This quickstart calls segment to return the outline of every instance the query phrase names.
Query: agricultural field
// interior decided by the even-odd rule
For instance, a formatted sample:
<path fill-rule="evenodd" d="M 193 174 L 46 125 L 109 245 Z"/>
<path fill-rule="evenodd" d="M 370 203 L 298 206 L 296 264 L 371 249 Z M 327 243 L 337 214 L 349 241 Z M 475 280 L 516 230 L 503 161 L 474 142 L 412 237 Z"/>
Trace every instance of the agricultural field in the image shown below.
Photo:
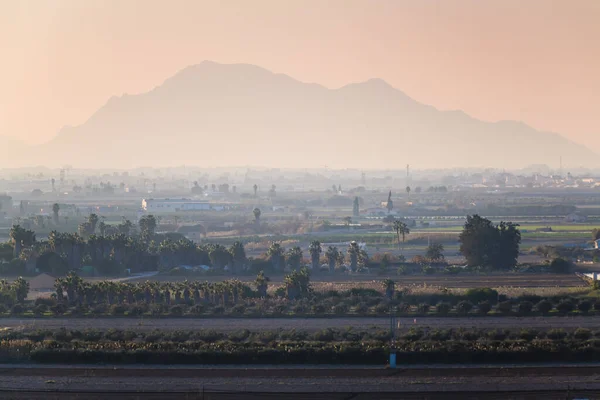
<path fill-rule="evenodd" d="M 419 285 L 434 287 L 459 288 L 511 287 L 522 288 L 579 288 L 588 286 L 585 282 L 574 274 L 546 274 L 524 273 L 496 273 L 479 275 L 469 274 L 447 275 L 407 275 L 403 276 L 393 275 L 382 276 L 373 274 L 339 275 L 318 274 L 311 276 L 312 285 L 316 289 L 323 287 L 333 290 L 347 290 L 352 287 L 375 287 L 380 291 L 382 279 L 394 279 L 398 286 Z M 191 277 L 163 276 L 153 276 L 150 280 L 160 282 L 180 282 L 196 279 Z M 197 279 L 209 282 L 220 282 L 224 278 L 220 276 L 206 276 Z M 284 277 L 279 275 L 271 277 L 271 286 L 283 283 Z M 252 283 L 255 277 L 241 276 L 236 278 L 245 283 Z M 147 278 L 131 279 L 130 282 L 145 282 Z"/>

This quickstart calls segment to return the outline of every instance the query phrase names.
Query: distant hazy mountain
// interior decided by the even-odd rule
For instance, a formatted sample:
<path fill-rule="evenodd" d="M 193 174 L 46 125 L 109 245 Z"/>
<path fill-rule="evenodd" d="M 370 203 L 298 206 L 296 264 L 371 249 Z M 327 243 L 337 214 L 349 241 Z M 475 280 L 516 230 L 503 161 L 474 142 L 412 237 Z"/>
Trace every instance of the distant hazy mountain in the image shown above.
<path fill-rule="evenodd" d="M 212 62 L 204 62 L 185 69 L 149 92 L 140 95 L 113 97 L 81 126 L 64 128 L 52 141 L 6 158 L 15 164 L 58 166 L 68 164 L 78 167 L 112 167 L 125 168 L 141 166 L 195 165 L 199 166 L 250 165 L 290 167 L 320 167 L 401 168 L 408 162 L 416 168 L 443 167 L 487 167 L 518 168 L 533 164 L 557 164 L 560 156 L 564 166 L 598 166 L 597 155 L 585 147 L 574 143 L 556 134 L 537 131 L 523 123 L 507 121 L 492 123 L 477 120 L 460 111 L 443 111 L 421 104 L 378 78 L 333 90 L 314 84 L 309 84 L 250 65 L 225 65 Z"/>

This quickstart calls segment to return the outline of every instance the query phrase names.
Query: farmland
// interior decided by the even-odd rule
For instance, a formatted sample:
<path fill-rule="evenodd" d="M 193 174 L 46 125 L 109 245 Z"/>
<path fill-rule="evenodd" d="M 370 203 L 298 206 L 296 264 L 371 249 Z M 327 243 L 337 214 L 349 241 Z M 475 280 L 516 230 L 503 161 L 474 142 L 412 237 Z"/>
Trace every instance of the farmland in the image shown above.
<path fill-rule="evenodd" d="M 247 329 L 259 331 L 304 330 L 312 332 L 333 328 L 338 329 L 389 329 L 390 321 L 388 316 L 380 317 L 356 317 L 346 318 L 342 317 L 322 318 L 214 318 L 150 318 L 146 317 L 128 318 L 107 317 L 87 318 L 49 318 L 39 319 L 6 318 L 0 319 L 0 327 L 11 330 L 24 331 L 67 328 L 71 330 L 82 330 L 91 329 L 95 330 L 122 329 L 136 332 L 192 330 L 215 330 L 221 332 L 231 332 Z M 558 328 L 568 330 L 573 330 L 580 327 L 594 329 L 600 326 L 600 316 L 560 317 L 556 316 L 550 317 L 537 316 L 519 317 L 428 317 L 415 317 L 398 318 L 402 329 L 416 328 L 445 329 L 475 328 L 480 329 L 538 329 L 545 330 Z"/>

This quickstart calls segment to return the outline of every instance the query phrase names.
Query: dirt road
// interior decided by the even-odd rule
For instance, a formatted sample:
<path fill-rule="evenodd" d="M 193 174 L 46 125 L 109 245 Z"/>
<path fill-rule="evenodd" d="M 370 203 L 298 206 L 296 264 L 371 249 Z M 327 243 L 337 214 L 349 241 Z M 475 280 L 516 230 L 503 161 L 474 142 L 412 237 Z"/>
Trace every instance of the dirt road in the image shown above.
<path fill-rule="evenodd" d="M 389 329 L 389 319 L 373 317 L 353 318 L 169 318 L 157 319 L 135 318 L 110 318 L 60 318 L 26 319 L 10 318 L 0 319 L 0 328 L 25 329 L 58 329 L 63 327 L 78 330 L 93 329 L 104 330 L 112 328 L 145 331 L 157 329 L 166 330 L 188 330 L 211 329 L 222 331 L 229 331 L 241 329 L 258 330 L 267 330 L 290 329 L 315 331 L 333 327 L 353 327 L 357 329 L 365 329 L 374 328 Z M 600 316 L 589 316 L 585 317 L 452 317 L 440 318 L 436 317 L 406 318 L 398 318 L 401 329 L 407 329 L 411 327 L 425 327 L 445 329 L 451 328 L 510 329 L 532 328 L 543 329 L 561 328 L 566 329 L 572 329 L 580 327 L 592 329 L 600 328 Z"/>

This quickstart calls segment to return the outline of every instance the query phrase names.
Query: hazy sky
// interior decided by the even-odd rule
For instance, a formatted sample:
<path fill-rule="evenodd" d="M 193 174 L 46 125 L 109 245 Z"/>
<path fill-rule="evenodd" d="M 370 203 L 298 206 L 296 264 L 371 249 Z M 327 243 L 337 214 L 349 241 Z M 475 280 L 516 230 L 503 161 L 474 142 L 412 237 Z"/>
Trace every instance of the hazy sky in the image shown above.
<path fill-rule="evenodd" d="M 363 0 L 241 0 L 237 1 L 169 0 L 0 0 L 0 135 L 14 136 L 33 143 L 49 140 L 64 125 L 80 125 L 112 95 L 131 94 L 147 91 L 184 67 L 207 59 L 225 63 L 250 63 L 306 81 L 320 83 L 331 88 L 375 77 L 382 78 L 417 100 L 444 109 L 459 109 L 484 120 L 512 119 L 525 121 L 536 128 L 557 131 L 600 152 L 600 0 Z"/>

